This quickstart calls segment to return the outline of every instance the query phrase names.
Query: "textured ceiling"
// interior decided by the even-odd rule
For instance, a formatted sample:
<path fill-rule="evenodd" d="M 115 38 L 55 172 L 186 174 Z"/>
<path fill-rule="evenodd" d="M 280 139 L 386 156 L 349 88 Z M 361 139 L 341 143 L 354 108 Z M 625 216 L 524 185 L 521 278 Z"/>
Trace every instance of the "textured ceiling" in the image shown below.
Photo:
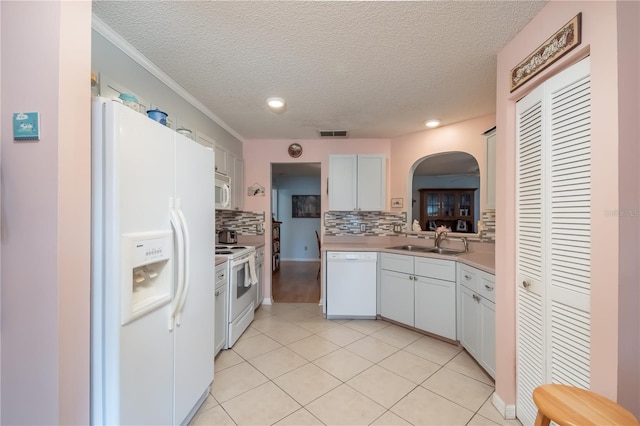
<path fill-rule="evenodd" d="M 423 130 L 425 119 L 439 117 L 445 125 L 495 112 L 496 53 L 544 6 L 545 2 L 515 1 L 419 1 L 412 2 L 255 1 L 214 1 L 99 1 L 93 3 L 93 13 L 199 100 L 245 139 L 270 138 L 309 139 L 318 137 L 318 130 L 348 130 L 350 138 L 388 138 Z M 287 99 L 287 110 L 280 115 L 267 110 L 265 100 L 272 95 Z"/>

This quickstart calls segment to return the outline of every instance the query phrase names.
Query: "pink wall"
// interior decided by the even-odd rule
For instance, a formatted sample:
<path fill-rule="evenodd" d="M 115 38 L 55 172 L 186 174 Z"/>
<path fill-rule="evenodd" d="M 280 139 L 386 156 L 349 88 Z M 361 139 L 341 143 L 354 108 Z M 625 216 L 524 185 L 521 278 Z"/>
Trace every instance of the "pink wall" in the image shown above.
<path fill-rule="evenodd" d="M 640 275 L 640 222 L 638 214 L 640 210 L 640 148 L 638 141 L 640 141 L 640 94 L 640 2 L 619 2 L 618 7 L 618 79 L 619 97 L 618 101 L 619 123 L 619 188 L 620 208 L 628 214 L 619 217 L 619 265 L 620 277 L 619 304 L 618 401 L 640 417 L 640 308 L 640 287 L 637 280 Z"/>
<path fill-rule="evenodd" d="M 480 169 L 481 183 L 484 187 L 484 178 L 486 174 L 486 147 L 483 133 L 495 125 L 495 115 L 488 115 L 435 129 L 427 130 L 407 135 L 393 139 L 391 143 L 392 160 L 391 165 L 391 190 L 389 197 L 403 197 L 405 201 L 405 210 L 412 211 L 409 202 L 411 198 L 412 168 L 418 161 L 428 156 L 438 153 L 456 151 L 466 152 L 474 156 L 478 163 Z M 480 211 L 484 210 L 485 198 L 481 187 L 481 207 Z"/>
<path fill-rule="evenodd" d="M 90 220 L 90 36 L 91 2 L 53 2 L 1 2 L 2 108 L 2 145 L 1 322 L 1 412 L 3 424 L 87 424 L 89 419 L 89 346 Z M 11 126 L 12 112 L 28 112 L 36 111 L 41 113 L 41 140 L 37 142 L 13 142 Z"/>
<path fill-rule="evenodd" d="M 497 231 L 496 258 L 508 260 L 496 263 L 496 297 L 497 350 L 496 392 L 505 403 L 513 404 L 515 400 L 515 257 L 515 207 L 514 203 L 515 185 L 515 102 L 543 81 L 587 55 L 591 54 L 592 86 L 592 153 L 593 163 L 592 204 L 592 268 L 591 319 L 592 323 L 591 344 L 591 389 L 613 399 L 617 399 L 618 357 L 618 316 L 612 313 L 618 312 L 619 271 L 617 266 L 619 253 L 618 217 L 604 215 L 605 210 L 618 208 L 618 177 L 619 133 L 622 129 L 618 125 L 618 72 L 616 12 L 617 2 L 559 2 L 552 1 L 499 53 L 497 81 L 497 201 Z M 513 93 L 509 92 L 509 72 L 515 65 L 579 12 L 582 12 L 582 44 L 535 78 Z"/>

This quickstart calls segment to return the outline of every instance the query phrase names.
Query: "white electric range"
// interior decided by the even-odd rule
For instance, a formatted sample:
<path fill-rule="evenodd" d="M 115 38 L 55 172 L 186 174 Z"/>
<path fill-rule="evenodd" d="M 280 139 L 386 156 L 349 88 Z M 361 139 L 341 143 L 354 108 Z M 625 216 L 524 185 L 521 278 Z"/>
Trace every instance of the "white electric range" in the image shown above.
<path fill-rule="evenodd" d="M 251 283 L 251 276 L 249 268 L 251 263 L 255 271 L 255 248 L 250 246 L 232 245 L 216 245 L 215 252 L 216 256 L 223 256 L 227 258 L 227 267 L 229 280 L 228 297 L 227 304 L 228 302 L 227 335 L 225 349 L 231 348 L 254 319 L 254 305 L 256 297 L 257 287 L 257 283 Z"/>

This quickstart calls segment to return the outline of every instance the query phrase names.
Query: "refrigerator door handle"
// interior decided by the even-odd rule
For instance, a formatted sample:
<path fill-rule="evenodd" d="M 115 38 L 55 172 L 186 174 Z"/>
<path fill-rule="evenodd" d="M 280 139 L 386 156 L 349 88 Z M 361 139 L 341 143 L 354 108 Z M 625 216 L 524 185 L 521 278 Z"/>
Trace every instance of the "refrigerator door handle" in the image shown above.
<path fill-rule="evenodd" d="M 184 284 L 182 293 L 178 302 L 176 314 L 176 325 L 180 326 L 181 316 L 189 289 L 190 281 L 189 271 L 190 253 L 189 249 L 190 245 L 190 236 L 186 219 L 179 205 L 179 201 L 178 199 L 177 208 L 177 212 L 182 228 L 184 239 L 183 276 Z"/>
<path fill-rule="evenodd" d="M 173 330 L 176 315 L 179 303 L 184 287 L 184 239 L 179 217 L 177 212 L 173 205 L 173 200 L 172 198 L 169 212 L 170 214 L 171 223 L 175 233 L 177 242 L 177 267 L 178 271 L 177 276 L 178 284 L 174 298 L 174 305 L 169 321 L 169 331 Z"/>

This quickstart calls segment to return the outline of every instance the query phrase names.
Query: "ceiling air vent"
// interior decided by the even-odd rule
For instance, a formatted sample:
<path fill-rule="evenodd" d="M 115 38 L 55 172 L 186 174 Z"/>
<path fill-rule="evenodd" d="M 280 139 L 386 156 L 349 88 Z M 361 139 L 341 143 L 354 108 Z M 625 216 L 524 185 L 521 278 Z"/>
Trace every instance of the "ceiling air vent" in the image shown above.
<path fill-rule="evenodd" d="M 345 130 L 321 130 L 319 131 L 320 137 L 347 137 L 347 131 Z"/>

